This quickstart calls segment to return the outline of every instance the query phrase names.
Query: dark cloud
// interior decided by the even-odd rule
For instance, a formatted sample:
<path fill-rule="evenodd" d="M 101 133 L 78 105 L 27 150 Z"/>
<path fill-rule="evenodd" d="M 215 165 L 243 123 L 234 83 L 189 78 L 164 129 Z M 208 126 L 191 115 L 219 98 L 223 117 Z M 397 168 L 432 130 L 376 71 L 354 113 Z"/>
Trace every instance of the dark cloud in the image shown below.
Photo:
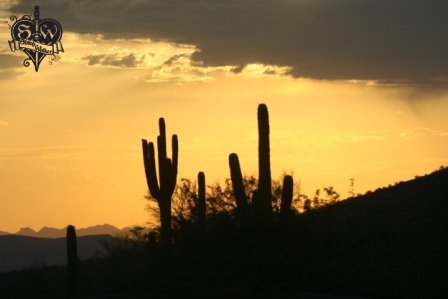
<path fill-rule="evenodd" d="M 188 58 L 191 56 L 188 54 L 176 54 L 178 55 L 174 55 L 163 62 L 163 65 L 167 66 L 171 66 L 176 64 L 177 63 L 183 58 Z"/>
<path fill-rule="evenodd" d="M 117 67 L 124 67 L 128 68 L 137 67 L 141 61 L 141 59 L 137 59 L 133 53 L 124 56 L 120 56 L 117 54 L 109 54 L 89 55 L 82 58 L 88 61 L 88 66 L 99 65 Z"/>
<path fill-rule="evenodd" d="M 234 67 L 231 69 L 231 73 L 232 72 L 236 74 L 239 74 L 240 73 L 244 70 L 245 66 L 246 65 L 241 65 L 239 66 Z"/>
<path fill-rule="evenodd" d="M 21 57 L 16 55 L 6 54 L 0 54 L 0 70 L 5 70 L 17 67 L 19 67 L 23 66 L 23 60 L 27 58 L 26 55 L 21 55 L 24 57 Z"/>
<path fill-rule="evenodd" d="M 107 55 L 104 54 L 101 54 L 97 55 L 90 55 L 83 57 L 83 60 L 87 60 L 89 66 L 93 66 L 99 64 L 100 64 L 101 60 Z"/>
<path fill-rule="evenodd" d="M 23 66 L 23 62 L 26 58 L 25 54 L 23 57 L 15 55 L 7 54 L 0 54 L 0 80 L 9 80 L 14 79 L 19 76 L 23 74 L 25 72 L 17 71 L 17 68 L 22 68 Z"/>
<path fill-rule="evenodd" d="M 84 33 L 101 33 L 107 38 L 127 38 L 144 37 L 196 45 L 199 50 L 192 58 L 211 66 L 228 65 L 243 66 L 249 63 L 263 63 L 293 67 L 292 75 L 322 79 L 364 79 L 417 84 L 432 84 L 446 81 L 448 74 L 448 0 L 438 0 L 268 0 L 147 0 L 86 0 L 82 1 L 62 0 L 40 0 L 41 16 L 58 18 L 66 30 Z M 34 2 L 23 0 L 12 10 L 16 12 L 31 12 Z"/>

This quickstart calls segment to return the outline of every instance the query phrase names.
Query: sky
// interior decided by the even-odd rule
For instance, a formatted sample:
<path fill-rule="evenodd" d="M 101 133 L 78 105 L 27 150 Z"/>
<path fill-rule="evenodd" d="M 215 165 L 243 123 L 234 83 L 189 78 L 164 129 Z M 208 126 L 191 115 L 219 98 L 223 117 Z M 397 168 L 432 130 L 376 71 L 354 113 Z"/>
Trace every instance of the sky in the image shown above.
<path fill-rule="evenodd" d="M 155 141 L 158 134 L 158 117 L 165 117 L 168 135 L 179 135 L 179 178 L 195 179 L 199 171 L 205 171 L 207 184 L 219 183 L 229 176 L 228 154 L 237 152 L 244 174 L 257 174 L 257 104 L 264 103 L 268 105 L 271 131 L 271 165 L 273 178 L 280 178 L 283 173 L 292 173 L 305 194 L 312 195 L 315 189 L 332 185 L 345 198 L 348 194 L 350 178 L 355 178 L 355 191 L 361 193 L 430 172 L 448 163 L 448 60 L 445 55 L 448 51 L 448 1 L 384 0 L 230 0 L 226 1 L 160 0 L 88 0 L 84 1 L 54 0 L 30 1 L 0 0 L 0 231 L 14 232 L 27 225 L 37 230 L 43 226 L 64 227 L 70 223 L 79 227 L 108 223 L 118 226 L 144 225 L 149 218 L 144 197 L 147 191 L 141 151 L 141 138 Z M 36 73 L 33 67 L 22 66 L 26 54 L 9 49 L 11 15 L 32 14 L 34 4 L 39 4 L 41 18 L 54 18 L 63 25 L 62 52 L 55 57 L 47 56 Z"/>

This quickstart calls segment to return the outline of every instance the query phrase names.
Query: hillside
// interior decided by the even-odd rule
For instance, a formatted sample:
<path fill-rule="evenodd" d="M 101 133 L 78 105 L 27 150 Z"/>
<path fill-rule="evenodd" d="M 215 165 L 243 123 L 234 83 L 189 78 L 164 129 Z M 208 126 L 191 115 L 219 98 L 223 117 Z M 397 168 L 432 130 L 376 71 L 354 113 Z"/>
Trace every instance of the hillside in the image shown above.
<path fill-rule="evenodd" d="M 448 298 L 448 290 L 445 279 L 448 275 L 448 265 L 446 257 L 448 250 L 448 169 L 442 169 L 431 174 L 314 210 L 285 219 L 268 223 L 255 222 L 240 226 L 231 215 L 225 214 L 209 218 L 205 229 L 198 228 L 195 223 L 187 221 L 175 230 L 175 244 L 172 252 L 166 252 L 154 239 L 150 244 L 143 238 L 140 243 L 129 240 L 114 242 L 108 251 L 108 258 L 88 260 L 82 263 L 80 275 L 81 295 L 122 294 L 142 294 L 157 298 L 188 296 L 193 297 L 216 297 L 216 293 L 226 298 L 262 296 L 289 298 L 303 298 L 300 293 L 353 296 L 367 298 Z M 64 268 L 52 267 L 0 274 L 5 280 L 0 285 L 12 299 L 16 293 L 21 298 L 33 298 L 37 294 L 46 294 L 45 298 L 59 298 L 64 291 Z M 64 242 L 50 245 L 45 250 L 64 255 Z M 24 290 L 19 287 L 25 281 L 34 288 Z M 15 257 L 16 253 L 11 245 L 9 255 Z M 41 245 L 33 244 L 24 247 L 35 248 Z"/>
<path fill-rule="evenodd" d="M 298 221 L 297 226 L 302 228 L 302 233 L 308 237 L 306 243 L 310 276 L 322 278 L 320 280 L 310 279 L 308 288 L 317 289 L 326 288 L 333 291 L 351 290 L 357 293 L 379 296 L 383 294 L 390 294 L 396 297 L 415 297 L 415 293 L 427 291 L 427 298 L 432 298 L 431 293 L 437 298 L 441 294 L 448 295 L 444 280 L 448 275 L 448 263 L 446 257 L 448 250 L 448 169 L 442 169 L 427 175 L 386 188 L 382 188 L 357 198 L 349 199 L 327 207 L 304 214 Z"/>
<path fill-rule="evenodd" d="M 66 264 L 66 242 L 65 238 L 40 238 L 12 235 L 0 236 L 0 266 L 0 272 L 10 271 L 27 267 L 62 265 Z M 78 254 L 80 259 L 86 259 L 94 257 L 96 252 L 101 252 L 103 248 L 101 242 L 105 240 L 109 240 L 114 239 L 108 235 L 96 235 L 94 236 L 86 236 L 78 237 Z"/>

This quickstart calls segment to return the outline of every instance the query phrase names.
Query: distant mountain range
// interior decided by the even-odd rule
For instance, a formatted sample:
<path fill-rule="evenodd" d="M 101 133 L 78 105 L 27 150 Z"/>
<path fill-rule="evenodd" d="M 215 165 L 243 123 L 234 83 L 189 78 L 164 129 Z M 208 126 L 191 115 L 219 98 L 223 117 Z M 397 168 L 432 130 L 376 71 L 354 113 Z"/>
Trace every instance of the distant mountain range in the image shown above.
<path fill-rule="evenodd" d="M 0 235 L 15 235 L 32 237 L 39 238 L 64 238 L 66 235 L 66 228 L 61 228 L 61 229 L 50 227 L 43 227 L 38 232 L 29 227 L 25 227 L 20 229 L 17 233 L 11 233 L 0 231 Z M 102 225 L 98 225 L 92 226 L 85 228 L 76 229 L 77 236 L 102 235 L 109 235 L 114 236 L 123 232 L 127 232 L 129 229 L 128 227 L 121 229 L 121 230 L 114 226 L 109 224 L 104 224 Z"/>
<path fill-rule="evenodd" d="M 4 272 L 21 269 L 27 267 L 41 266 L 62 265 L 66 263 L 66 228 L 43 227 L 38 232 L 26 226 L 15 233 L 11 233 L 0 231 L 0 272 Z M 86 259 L 94 257 L 95 253 L 101 253 L 103 250 L 103 242 L 106 240 L 113 240 L 115 236 L 125 233 L 130 229 L 128 227 L 121 230 L 114 226 L 107 224 L 76 229 L 78 245 L 78 255 L 80 259 Z"/>
<path fill-rule="evenodd" d="M 32 237 L 17 235 L 13 235 L 9 234 L 0 236 L 0 272 L 4 272 L 21 269 L 27 267 L 62 265 L 66 264 L 66 238 L 52 238 Z M 104 251 L 103 242 L 114 239 L 114 237 L 107 235 L 91 235 L 89 236 L 80 236 L 77 238 L 78 256 L 82 260 L 94 257 L 96 253 L 100 253 Z M 26 232 L 30 230 L 23 230 Z"/>

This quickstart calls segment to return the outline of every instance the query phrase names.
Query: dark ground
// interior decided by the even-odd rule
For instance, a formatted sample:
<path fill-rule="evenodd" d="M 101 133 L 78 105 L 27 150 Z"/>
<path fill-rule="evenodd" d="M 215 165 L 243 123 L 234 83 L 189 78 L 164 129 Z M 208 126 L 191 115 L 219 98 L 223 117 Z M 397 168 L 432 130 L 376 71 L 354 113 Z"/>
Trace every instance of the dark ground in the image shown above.
<path fill-rule="evenodd" d="M 79 271 L 80 275 L 79 288 L 83 298 L 165 298 L 191 297 L 234 298 L 246 297 L 271 298 L 334 298 L 318 294 L 357 296 L 367 298 L 448 298 L 448 288 L 446 282 L 448 275 L 448 169 L 443 169 L 429 175 L 372 192 L 365 195 L 291 217 L 285 221 L 279 221 L 267 224 L 252 223 L 243 227 L 227 215 L 216 216 L 208 220 L 206 229 L 200 229 L 193 223 L 187 223 L 175 232 L 176 243 L 171 252 L 164 251 L 158 243 L 135 243 L 122 241 L 110 246 L 109 255 L 81 262 Z M 0 284 L 1 298 L 63 298 L 65 294 L 66 276 L 64 267 L 45 267 L 0 274 Z M 108 294 L 126 294 L 125 297 L 103 297 Z"/>

